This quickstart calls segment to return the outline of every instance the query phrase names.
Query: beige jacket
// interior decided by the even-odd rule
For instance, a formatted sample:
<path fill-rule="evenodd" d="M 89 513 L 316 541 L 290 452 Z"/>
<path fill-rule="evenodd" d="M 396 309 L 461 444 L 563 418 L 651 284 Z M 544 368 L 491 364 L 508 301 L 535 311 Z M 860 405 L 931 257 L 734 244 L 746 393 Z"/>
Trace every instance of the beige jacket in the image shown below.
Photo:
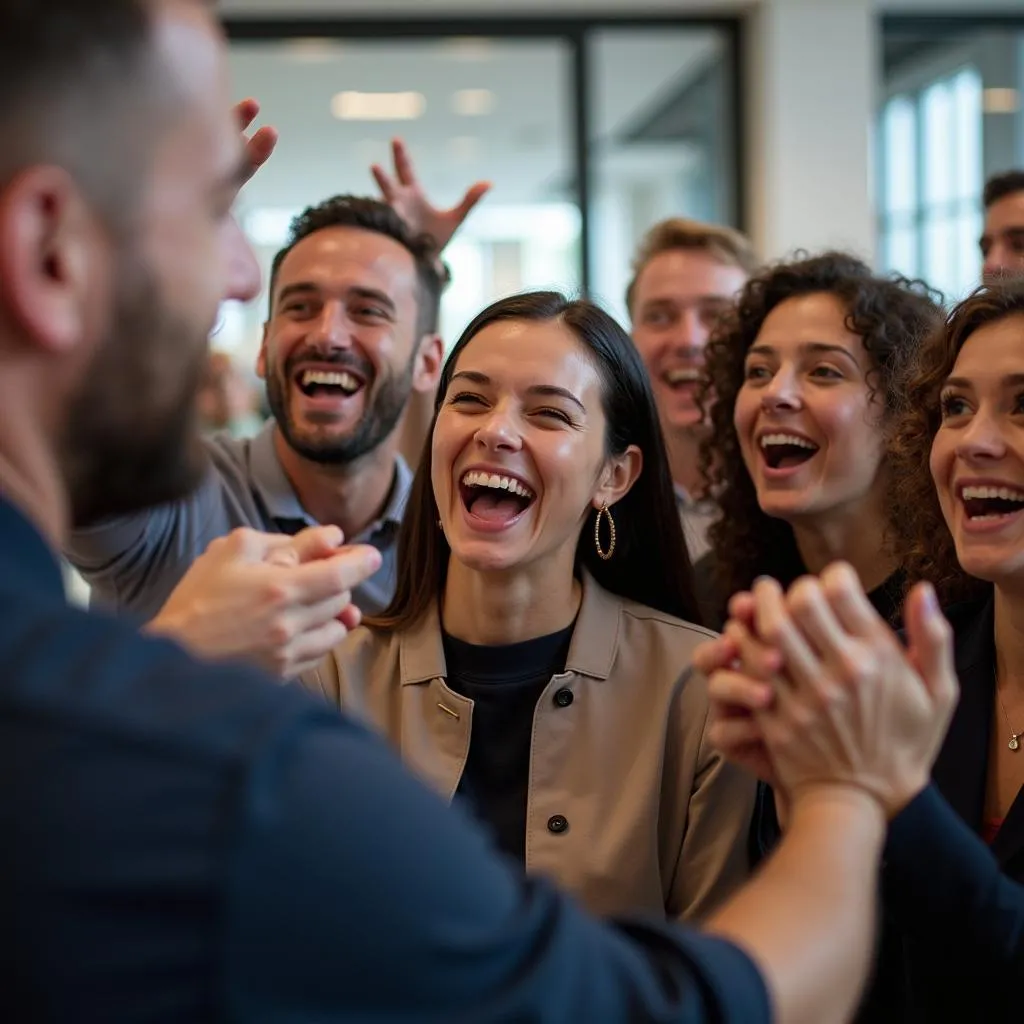
<path fill-rule="evenodd" d="M 588 577 L 564 673 L 554 676 L 542 695 L 535 711 L 527 812 L 526 869 L 550 877 L 598 914 L 649 912 L 684 918 L 703 917 L 744 880 L 748 872 L 747 840 L 755 792 L 754 780 L 724 762 L 709 746 L 704 735 L 708 709 L 705 680 L 691 668 L 694 646 L 713 634 L 652 609 L 611 595 Z M 403 634 L 387 634 L 360 628 L 302 682 L 384 734 L 400 752 L 407 765 L 449 801 L 456 793 L 469 751 L 473 702 L 448 689 L 437 606 L 415 628 Z"/>

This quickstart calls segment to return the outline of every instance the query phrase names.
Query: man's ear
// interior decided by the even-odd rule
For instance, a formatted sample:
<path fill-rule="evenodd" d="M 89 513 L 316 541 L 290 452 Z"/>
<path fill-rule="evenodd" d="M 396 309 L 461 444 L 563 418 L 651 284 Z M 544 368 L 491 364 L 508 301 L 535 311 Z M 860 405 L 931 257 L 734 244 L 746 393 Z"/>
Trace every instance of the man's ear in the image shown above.
<path fill-rule="evenodd" d="M 69 352 L 86 343 L 104 327 L 98 321 L 103 296 L 110 290 L 112 275 L 112 247 L 73 179 L 61 168 L 41 165 L 22 172 L 0 194 L 0 295 L 10 317 L 36 346 L 54 352 Z"/>
<path fill-rule="evenodd" d="M 444 360 L 444 347 L 442 338 L 437 334 L 427 334 L 421 338 L 414 368 L 412 384 L 414 390 L 419 393 L 432 393 L 436 390 L 442 371 Z"/>
<path fill-rule="evenodd" d="M 592 499 L 592 504 L 595 509 L 600 509 L 605 503 L 611 508 L 626 496 L 641 474 L 643 467 L 643 453 L 637 445 L 631 445 L 620 455 L 611 457 L 604 468 L 599 485 Z"/>

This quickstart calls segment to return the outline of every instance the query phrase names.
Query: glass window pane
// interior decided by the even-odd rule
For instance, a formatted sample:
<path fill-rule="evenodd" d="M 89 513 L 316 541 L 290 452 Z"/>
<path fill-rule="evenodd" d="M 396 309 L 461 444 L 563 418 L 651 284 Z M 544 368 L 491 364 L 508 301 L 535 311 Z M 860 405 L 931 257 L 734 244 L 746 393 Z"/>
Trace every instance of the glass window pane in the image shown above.
<path fill-rule="evenodd" d="M 918 275 L 917 244 L 917 230 L 911 227 L 909 228 L 895 228 L 887 233 L 884 238 L 883 255 L 884 269 L 904 274 L 912 277 Z"/>
<path fill-rule="evenodd" d="M 623 295 L 630 276 L 630 258 L 640 238 L 655 222 L 674 215 L 721 223 L 733 223 L 736 184 L 734 114 L 731 104 L 731 71 L 724 34 L 715 29 L 690 27 L 675 29 L 601 29 L 588 33 L 593 121 L 590 148 L 593 157 L 592 238 L 592 294 L 625 323 L 629 323 Z"/>
<path fill-rule="evenodd" d="M 974 200 L 980 195 L 983 184 L 982 155 L 982 127 L 983 121 L 981 76 L 976 68 L 970 67 L 957 74 L 953 84 L 953 98 L 955 110 L 955 146 L 952 155 L 956 161 L 955 195 L 959 198 Z"/>
<path fill-rule="evenodd" d="M 442 333 L 450 344 L 472 316 L 492 300 L 513 290 L 552 286 L 572 292 L 580 289 L 579 238 L 580 222 L 575 184 L 569 45 L 562 39 L 437 38 L 420 40 L 288 40 L 232 43 L 231 60 L 236 95 L 258 95 L 263 111 L 261 121 L 282 127 L 282 142 L 272 160 L 241 193 L 239 213 L 266 271 L 285 234 L 291 214 L 337 193 L 378 194 L 368 166 L 374 161 L 390 167 L 389 140 L 397 136 L 406 140 L 428 197 L 443 207 L 458 201 L 471 183 L 482 179 L 494 182 L 493 192 L 474 210 L 445 256 L 454 273 L 442 302 Z M 247 344 L 256 351 L 266 298 L 247 307 Z M 381 111 L 379 95 L 399 93 L 420 97 L 403 110 Z M 375 94 L 366 109 L 334 101 L 341 93 Z"/>
<path fill-rule="evenodd" d="M 941 81 L 925 89 L 922 95 L 923 136 L 921 157 L 924 176 L 924 202 L 928 205 L 943 203 L 954 197 L 954 177 L 953 173 L 955 113 L 952 101 L 952 89 L 948 82 Z"/>
<path fill-rule="evenodd" d="M 958 249 L 959 235 L 956 219 L 947 215 L 927 214 L 925 220 L 923 236 L 923 277 L 934 287 L 947 294 L 956 294 L 960 285 L 959 276 L 960 257 Z"/>
<path fill-rule="evenodd" d="M 917 121 L 915 105 L 907 96 L 893 98 L 886 106 L 883 117 L 884 207 L 887 213 L 914 210 L 917 205 Z"/>

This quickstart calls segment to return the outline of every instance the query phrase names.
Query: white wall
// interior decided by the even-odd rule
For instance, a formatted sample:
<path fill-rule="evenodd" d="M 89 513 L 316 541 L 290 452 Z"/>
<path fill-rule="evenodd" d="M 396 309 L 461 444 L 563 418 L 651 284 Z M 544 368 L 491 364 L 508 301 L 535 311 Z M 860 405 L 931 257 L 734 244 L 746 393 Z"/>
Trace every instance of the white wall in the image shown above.
<path fill-rule="evenodd" d="M 875 250 L 871 141 L 871 128 L 875 110 L 877 23 L 872 0 L 764 0 L 749 21 L 746 94 L 747 140 L 746 181 L 750 232 L 761 255 L 769 259 L 779 258 L 800 247 L 811 251 L 832 247 L 847 248 L 871 260 Z"/>

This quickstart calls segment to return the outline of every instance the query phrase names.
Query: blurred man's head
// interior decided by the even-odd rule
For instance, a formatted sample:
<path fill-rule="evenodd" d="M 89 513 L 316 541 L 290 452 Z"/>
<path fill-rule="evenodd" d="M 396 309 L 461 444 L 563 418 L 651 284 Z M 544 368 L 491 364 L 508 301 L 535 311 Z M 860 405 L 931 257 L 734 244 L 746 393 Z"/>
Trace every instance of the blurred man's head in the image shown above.
<path fill-rule="evenodd" d="M 411 392 L 432 390 L 440 370 L 442 347 L 437 333 L 441 278 L 432 241 L 414 235 L 389 205 L 372 199 L 339 195 L 305 211 L 293 224 L 287 246 L 275 258 L 270 281 L 270 306 L 257 370 L 266 381 L 269 404 L 286 443 L 303 458 L 322 464 L 347 465 L 372 451 L 393 436 Z"/>
<path fill-rule="evenodd" d="M 719 318 L 725 312 L 755 266 L 753 251 L 747 239 L 733 229 L 677 218 L 656 223 L 643 238 L 633 263 L 633 276 L 626 295 L 632 326 L 632 337 L 648 369 L 664 430 L 688 431 L 700 428 L 703 419 L 696 400 L 708 337 Z"/>
<path fill-rule="evenodd" d="M 1024 277 L 1024 170 L 1015 170 L 991 177 L 985 186 L 983 196 L 985 215 L 984 231 L 980 243 L 983 260 L 983 278 L 986 284 L 1008 277 L 1017 278 Z"/>
<path fill-rule="evenodd" d="M 207 354 L 207 340 L 222 298 L 251 298 L 256 264 L 229 212 L 246 169 L 240 133 L 232 117 L 223 41 L 207 4 L 196 0 L 11 0 L 0 4 L 0 132 L 0 364 L 4 399 L 37 429 L 46 456 L 59 456 L 75 524 L 176 497 L 195 484 L 202 464 L 195 423 L 196 392 Z"/>

